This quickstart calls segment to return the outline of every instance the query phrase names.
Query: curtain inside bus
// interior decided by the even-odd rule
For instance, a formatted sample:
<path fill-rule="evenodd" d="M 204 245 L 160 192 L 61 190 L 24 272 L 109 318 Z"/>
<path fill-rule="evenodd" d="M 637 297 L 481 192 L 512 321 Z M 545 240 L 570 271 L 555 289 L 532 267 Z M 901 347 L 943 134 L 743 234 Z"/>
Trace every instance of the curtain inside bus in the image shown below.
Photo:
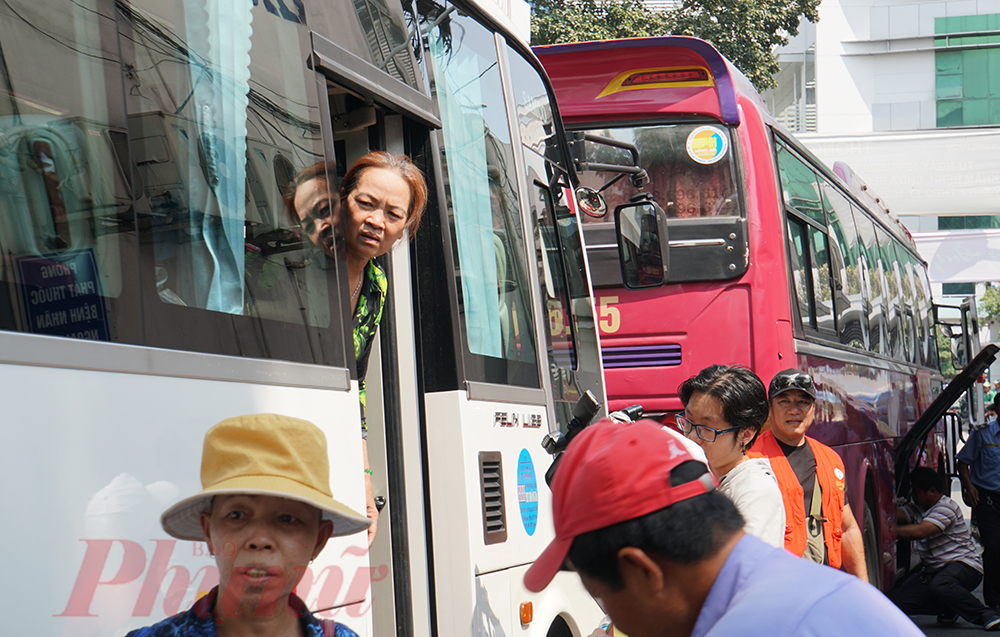
<path fill-rule="evenodd" d="M 471 380 L 536 387 L 540 384 L 524 234 L 512 140 L 494 35 L 470 18 L 448 8 L 436 17 L 429 37 L 430 59 L 443 125 L 443 160 L 459 280 L 460 310 L 466 349 L 466 375 Z"/>

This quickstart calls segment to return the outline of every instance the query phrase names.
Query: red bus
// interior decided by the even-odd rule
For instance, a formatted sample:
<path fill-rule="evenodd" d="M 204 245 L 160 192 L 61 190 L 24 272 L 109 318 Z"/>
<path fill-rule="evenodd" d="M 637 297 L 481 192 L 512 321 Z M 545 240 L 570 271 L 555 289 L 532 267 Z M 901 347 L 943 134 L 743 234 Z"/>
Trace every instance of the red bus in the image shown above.
<path fill-rule="evenodd" d="M 562 117 L 576 144 L 583 208 L 599 214 L 602 200 L 609 211 L 646 191 L 665 213 L 663 275 L 642 267 L 624 287 L 614 222 L 591 218 L 585 227 L 610 410 L 641 402 L 647 412 L 668 419 L 683 407 L 676 391 L 682 381 L 712 363 L 750 366 L 767 383 L 776 372 L 794 366 L 811 372 L 820 390 L 816 422 L 809 434 L 835 448 L 846 462 L 848 499 L 865 536 L 866 557 L 872 582 L 888 588 L 895 580 L 893 443 L 908 431 L 942 388 L 933 329 L 934 315 L 927 269 L 907 231 L 846 166 L 826 167 L 769 115 L 759 95 L 745 77 L 707 42 L 685 36 L 543 46 L 534 49 L 552 79 Z M 933 434 L 923 449 L 922 463 L 945 466 Z M 637 163 L 649 181 L 622 173 Z M 583 139 L 585 135 L 604 137 L 604 144 Z"/>

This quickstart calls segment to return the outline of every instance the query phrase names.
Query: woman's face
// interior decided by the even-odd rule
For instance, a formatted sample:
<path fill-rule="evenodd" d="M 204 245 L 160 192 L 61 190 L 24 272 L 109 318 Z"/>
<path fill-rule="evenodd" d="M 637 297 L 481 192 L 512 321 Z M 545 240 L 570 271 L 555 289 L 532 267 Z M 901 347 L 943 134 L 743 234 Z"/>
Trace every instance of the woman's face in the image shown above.
<path fill-rule="evenodd" d="M 262 495 L 216 496 L 211 513 L 202 513 L 201 522 L 205 537 L 216 560 L 220 577 L 220 608 L 223 613 L 240 608 L 247 603 L 255 603 L 258 613 L 267 613 L 291 592 L 302 577 L 309 562 L 319 554 L 333 530 L 330 521 L 321 521 L 319 509 L 294 500 Z"/>
<path fill-rule="evenodd" d="M 326 179 L 316 178 L 300 184 L 296 189 L 293 202 L 296 216 L 300 226 L 311 242 L 331 256 L 334 252 L 334 229 L 339 227 L 339 201 L 337 197 L 331 198 Z"/>
<path fill-rule="evenodd" d="M 369 168 L 362 173 L 354 190 L 348 193 L 346 200 L 348 213 L 345 234 L 346 245 L 349 257 L 364 261 L 387 253 L 402 236 L 405 230 L 412 198 L 409 185 L 396 171 L 379 168 Z"/>

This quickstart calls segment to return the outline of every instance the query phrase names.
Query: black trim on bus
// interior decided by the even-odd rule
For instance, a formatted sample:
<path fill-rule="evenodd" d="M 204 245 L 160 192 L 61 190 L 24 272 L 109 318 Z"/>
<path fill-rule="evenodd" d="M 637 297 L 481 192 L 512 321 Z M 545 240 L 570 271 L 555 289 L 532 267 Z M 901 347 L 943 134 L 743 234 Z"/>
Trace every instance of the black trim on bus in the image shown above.
<path fill-rule="evenodd" d="M 869 367 L 876 367 L 900 373 L 912 374 L 914 370 L 920 369 L 940 373 L 937 369 L 924 365 L 890 357 L 879 353 L 861 350 L 816 336 L 807 335 L 803 337 L 794 337 L 794 353 L 825 358 L 832 358 L 838 361 L 852 363 Z"/>
<path fill-rule="evenodd" d="M 397 319 L 394 303 L 388 301 L 383 309 L 382 327 L 379 331 L 382 362 L 382 379 L 384 387 L 394 389 L 382 392 L 386 466 L 396 469 L 387 471 L 386 480 L 391 501 L 388 518 L 392 547 L 391 551 L 394 599 L 394 609 L 397 626 L 413 627 L 412 588 L 409 551 L 406 483 L 403 468 L 405 460 L 403 449 L 402 400 L 399 392 L 400 382 L 398 361 L 402 359 L 397 340 L 395 327 Z M 394 276 L 391 259 L 380 257 L 379 262 L 386 273 L 389 287 L 387 294 L 388 300 L 394 297 Z"/>
<path fill-rule="evenodd" d="M 414 296 L 416 300 L 417 336 L 421 352 L 420 376 L 426 392 L 454 391 L 460 389 L 460 380 L 465 378 L 464 360 L 459 324 L 458 295 L 453 274 L 456 270 L 452 235 L 449 224 L 445 188 L 442 178 L 443 170 L 439 155 L 433 149 L 439 147 L 440 132 L 435 131 L 430 133 L 419 155 L 423 164 L 433 168 L 425 173 L 429 182 L 427 207 L 421 223 L 423 227 L 414 238 Z"/>
<path fill-rule="evenodd" d="M 428 127 L 440 129 L 442 124 L 436 102 L 431 98 L 416 90 L 316 32 L 310 32 L 314 67 L 335 81 L 399 112 L 408 115 Z"/>

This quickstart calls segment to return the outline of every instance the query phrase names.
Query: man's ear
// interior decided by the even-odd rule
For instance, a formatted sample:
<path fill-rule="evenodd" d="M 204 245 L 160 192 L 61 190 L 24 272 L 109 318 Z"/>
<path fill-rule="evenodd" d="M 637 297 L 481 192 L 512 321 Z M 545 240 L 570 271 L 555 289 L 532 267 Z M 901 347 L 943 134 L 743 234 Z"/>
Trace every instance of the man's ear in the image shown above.
<path fill-rule="evenodd" d="M 626 587 L 636 586 L 652 594 L 657 594 L 663 590 L 665 582 L 665 575 L 660 565 L 641 549 L 634 547 L 624 547 L 617 553 L 618 570 Z"/>

